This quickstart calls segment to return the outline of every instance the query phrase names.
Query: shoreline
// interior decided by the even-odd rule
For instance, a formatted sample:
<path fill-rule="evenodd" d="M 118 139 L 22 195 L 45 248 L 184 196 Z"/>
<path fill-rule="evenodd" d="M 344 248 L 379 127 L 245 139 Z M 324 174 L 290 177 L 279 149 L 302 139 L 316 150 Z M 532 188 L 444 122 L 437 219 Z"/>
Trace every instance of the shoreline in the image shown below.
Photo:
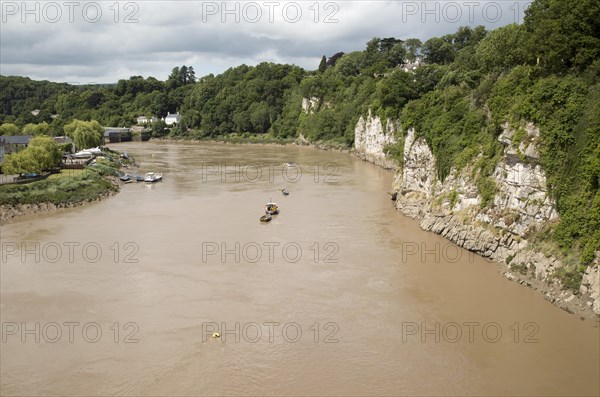
<path fill-rule="evenodd" d="M 42 213 L 58 212 L 99 202 L 116 195 L 120 192 L 120 185 L 117 181 L 109 180 L 115 189 L 106 191 L 105 193 L 99 195 L 93 199 L 84 200 L 76 202 L 71 202 L 55 204 L 50 202 L 44 202 L 31 204 L 27 204 L 7 205 L 9 204 L 0 205 L 0 226 L 5 226 L 18 219 L 29 216 Z"/>
<path fill-rule="evenodd" d="M 0 225 L 5 225 L 23 217 L 41 213 L 55 212 L 99 202 L 111 197 L 119 193 L 122 183 L 117 175 L 97 175 L 93 183 L 83 189 L 89 189 L 90 187 L 103 189 L 92 197 L 81 199 L 77 201 L 67 201 L 61 202 L 43 201 L 31 203 L 0 204 Z M 109 150 L 107 151 L 119 156 L 118 167 L 110 167 L 118 172 L 129 171 L 137 166 L 134 159 L 132 158 L 133 163 L 123 163 L 120 157 L 121 153 L 113 151 L 106 146 L 103 147 Z M 111 158 L 110 162 L 115 163 Z M 30 182 L 36 183 L 41 181 Z M 51 187 L 56 188 L 56 186 Z"/>
<path fill-rule="evenodd" d="M 511 269 L 509 265 L 492 257 L 484 255 L 478 250 L 470 249 L 451 237 L 462 231 L 454 228 L 435 228 L 423 220 L 428 217 L 426 213 L 417 216 L 398 207 L 393 193 L 385 192 L 392 195 L 391 201 L 394 205 L 394 209 L 402 215 L 410 218 L 417 222 L 422 230 L 440 235 L 455 245 L 491 261 L 497 266 L 498 273 L 507 279 L 529 288 L 543 295 L 545 299 L 553 305 L 571 314 L 578 316 L 581 320 L 588 319 L 600 323 L 600 315 L 594 313 L 589 302 L 590 294 L 575 293 L 568 289 L 563 289 L 559 284 L 538 279 L 533 273 L 522 274 Z M 353 148 L 348 148 L 341 145 L 322 143 L 312 143 L 297 140 L 285 143 L 275 142 L 252 142 L 248 141 L 234 142 L 224 139 L 189 139 L 151 138 L 159 142 L 180 143 L 250 145 L 300 147 L 345 153 L 390 172 L 394 173 L 399 169 L 392 161 L 386 158 L 382 158 L 357 151 Z M 2 212 L 0 219 L 0 225 L 4 225 L 11 221 L 25 216 L 39 213 L 59 211 L 98 202 L 118 194 L 120 187 L 119 179 L 115 177 L 107 177 L 115 189 L 99 196 L 94 199 L 73 203 L 55 204 L 47 203 L 8 205 L 0 205 Z M 589 268 L 590 271 L 595 265 L 596 273 L 600 262 L 600 255 Z M 542 254 L 534 250 L 530 250 L 533 256 Z M 429 217 L 436 217 L 432 212 Z M 389 188 L 393 191 L 393 185 Z"/>

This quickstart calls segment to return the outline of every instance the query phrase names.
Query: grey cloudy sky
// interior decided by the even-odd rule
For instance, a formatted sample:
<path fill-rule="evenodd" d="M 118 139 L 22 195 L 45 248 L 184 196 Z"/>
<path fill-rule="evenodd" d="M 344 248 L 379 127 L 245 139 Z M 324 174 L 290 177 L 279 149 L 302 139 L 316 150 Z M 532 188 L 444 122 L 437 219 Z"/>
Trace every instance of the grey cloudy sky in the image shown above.
<path fill-rule="evenodd" d="M 478 1 L 238 1 L 86 1 L 68 0 L 27 2 L 0 0 L 0 74 L 28 76 L 32 78 L 75 83 L 110 83 L 134 75 L 153 76 L 161 80 L 166 79 L 172 68 L 183 64 L 193 66 L 197 76 L 222 72 L 228 68 L 242 64 L 254 65 L 264 61 L 296 64 L 308 69 L 315 69 L 322 55 L 330 56 L 339 51 L 349 52 L 364 49 L 366 42 L 373 37 L 419 38 L 423 41 L 431 37 L 454 32 L 461 26 L 485 25 L 489 30 L 522 20 L 524 9 L 530 4 L 530 0 Z"/>

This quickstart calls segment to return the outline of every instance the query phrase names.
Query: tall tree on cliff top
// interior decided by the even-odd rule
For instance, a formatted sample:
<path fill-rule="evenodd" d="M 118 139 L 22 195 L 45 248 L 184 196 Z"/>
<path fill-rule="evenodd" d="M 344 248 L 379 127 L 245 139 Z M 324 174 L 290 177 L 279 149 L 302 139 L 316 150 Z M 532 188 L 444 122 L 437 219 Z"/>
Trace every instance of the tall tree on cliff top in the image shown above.
<path fill-rule="evenodd" d="M 579 70 L 583 70 L 600 58 L 600 3 L 596 0 L 579 0 L 575 2 L 566 2 L 559 0 L 535 0 L 525 12 L 524 24 L 530 39 L 529 50 L 535 54 L 540 65 L 550 72 L 556 72 L 573 67 Z"/>
<path fill-rule="evenodd" d="M 318 69 L 319 73 L 323 73 L 326 70 L 327 64 L 326 56 L 324 54 L 323 57 L 321 59 Z"/>

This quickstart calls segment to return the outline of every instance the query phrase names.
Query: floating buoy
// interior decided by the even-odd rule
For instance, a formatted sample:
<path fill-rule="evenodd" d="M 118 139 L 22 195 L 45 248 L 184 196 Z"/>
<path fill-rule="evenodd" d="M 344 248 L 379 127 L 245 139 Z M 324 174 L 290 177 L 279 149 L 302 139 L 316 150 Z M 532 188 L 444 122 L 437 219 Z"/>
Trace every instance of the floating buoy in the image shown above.
<path fill-rule="evenodd" d="M 212 335 L 213 338 L 220 338 L 220 334 L 216 332 L 215 331 Z"/>

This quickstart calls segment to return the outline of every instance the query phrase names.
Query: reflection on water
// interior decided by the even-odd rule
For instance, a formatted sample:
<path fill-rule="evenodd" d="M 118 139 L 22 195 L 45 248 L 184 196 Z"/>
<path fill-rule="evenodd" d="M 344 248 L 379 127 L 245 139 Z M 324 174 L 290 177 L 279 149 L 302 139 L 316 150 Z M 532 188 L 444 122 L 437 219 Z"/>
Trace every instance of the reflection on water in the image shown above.
<path fill-rule="evenodd" d="M 0 308 L 2 317 L 1 386 L 2 395 L 283 395 L 467 395 L 598 395 L 599 335 L 597 323 L 580 320 L 547 303 L 539 294 L 501 278 L 495 265 L 454 246 L 438 236 L 421 231 L 416 223 L 395 212 L 387 195 L 392 174 L 343 154 L 291 147 L 201 144 L 130 143 L 113 146 L 127 150 L 142 163 L 140 172 L 163 171 L 164 181 L 155 184 L 135 183 L 125 185 L 117 196 L 96 204 L 57 213 L 22 218 L 1 228 L 2 248 Z M 270 197 L 282 210 L 269 225 L 257 221 Z M 298 170 L 283 166 L 288 161 L 299 163 Z M 281 194 L 282 187 L 290 191 L 289 197 Z M 211 337 L 216 329 L 222 337 Z"/>

